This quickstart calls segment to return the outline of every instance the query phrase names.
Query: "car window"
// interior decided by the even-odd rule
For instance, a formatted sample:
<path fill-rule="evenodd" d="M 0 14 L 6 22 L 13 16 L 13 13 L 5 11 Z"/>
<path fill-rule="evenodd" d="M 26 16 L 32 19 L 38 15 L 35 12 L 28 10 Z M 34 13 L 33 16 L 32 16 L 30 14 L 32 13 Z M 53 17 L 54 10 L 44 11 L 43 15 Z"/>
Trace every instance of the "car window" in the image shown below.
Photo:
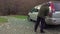
<path fill-rule="evenodd" d="M 38 12 L 38 9 L 33 8 L 31 11 L 32 12 Z"/>
<path fill-rule="evenodd" d="M 55 2 L 54 5 L 56 11 L 60 11 L 60 2 Z"/>

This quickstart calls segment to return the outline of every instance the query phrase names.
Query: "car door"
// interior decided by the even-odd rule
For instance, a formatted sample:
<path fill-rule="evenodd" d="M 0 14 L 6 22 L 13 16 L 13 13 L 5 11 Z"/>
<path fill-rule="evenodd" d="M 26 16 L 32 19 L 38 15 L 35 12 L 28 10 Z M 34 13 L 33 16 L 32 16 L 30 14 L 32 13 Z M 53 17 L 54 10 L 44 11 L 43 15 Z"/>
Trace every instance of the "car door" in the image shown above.
<path fill-rule="evenodd" d="M 30 17 L 32 20 L 36 20 L 37 18 L 38 12 L 40 9 L 42 5 L 37 5 L 39 6 L 35 6 L 31 11 L 29 14 L 30 14 Z"/>
<path fill-rule="evenodd" d="M 32 19 L 35 20 L 37 19 L 37 16 L 38 12 L 33 12 L 31 16 Z"/>
<path fill-rule="evenodd" d="M 30 12 L 29 15 L 30 13 L 30 17 L 32 20 L 36 20 L 38 12 L 38 9 L 33 8 Z"/>

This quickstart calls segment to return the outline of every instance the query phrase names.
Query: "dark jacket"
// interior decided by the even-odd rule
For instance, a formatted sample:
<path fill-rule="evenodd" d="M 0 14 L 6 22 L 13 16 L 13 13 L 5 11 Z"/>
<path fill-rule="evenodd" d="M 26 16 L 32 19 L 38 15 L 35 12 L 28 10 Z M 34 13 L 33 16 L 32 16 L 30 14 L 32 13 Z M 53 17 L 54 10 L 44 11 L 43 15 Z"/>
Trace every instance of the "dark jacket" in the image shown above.
<path fill-rule="evenodd" d="M 41 7 L 38 13 L 39 18 L 40 17 L 44 17 L 48 15 L 49 10 L 49 6 L 48 5 L 44 5 L 42 6 Z"/>

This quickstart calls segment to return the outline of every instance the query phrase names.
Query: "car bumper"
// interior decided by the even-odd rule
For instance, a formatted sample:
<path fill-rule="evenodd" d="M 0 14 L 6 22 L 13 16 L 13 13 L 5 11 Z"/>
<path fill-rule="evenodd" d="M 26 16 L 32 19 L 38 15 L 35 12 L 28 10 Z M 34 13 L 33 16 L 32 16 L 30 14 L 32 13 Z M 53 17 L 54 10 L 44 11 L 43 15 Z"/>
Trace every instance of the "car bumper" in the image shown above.
<path fill-rule="evenodd" d="M 60 25 L 60 18 L 47 18 L 45 19 L 46 23 L 46 24 L 53 25 Z"/>

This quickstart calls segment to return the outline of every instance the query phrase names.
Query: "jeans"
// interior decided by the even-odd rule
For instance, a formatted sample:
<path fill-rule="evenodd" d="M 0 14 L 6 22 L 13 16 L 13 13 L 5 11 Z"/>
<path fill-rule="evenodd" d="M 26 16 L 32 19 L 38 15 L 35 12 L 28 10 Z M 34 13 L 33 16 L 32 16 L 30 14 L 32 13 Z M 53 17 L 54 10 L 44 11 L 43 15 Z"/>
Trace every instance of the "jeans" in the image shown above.
<path fill-rule="evenodd" d="M 37 22 L 35 24 L 35 31 L 37 30 L 39 23 L 40 25 L 40 31 L 43 31 L 45 23 L 45 18 L 39 17 L 37 17 Z"/>

